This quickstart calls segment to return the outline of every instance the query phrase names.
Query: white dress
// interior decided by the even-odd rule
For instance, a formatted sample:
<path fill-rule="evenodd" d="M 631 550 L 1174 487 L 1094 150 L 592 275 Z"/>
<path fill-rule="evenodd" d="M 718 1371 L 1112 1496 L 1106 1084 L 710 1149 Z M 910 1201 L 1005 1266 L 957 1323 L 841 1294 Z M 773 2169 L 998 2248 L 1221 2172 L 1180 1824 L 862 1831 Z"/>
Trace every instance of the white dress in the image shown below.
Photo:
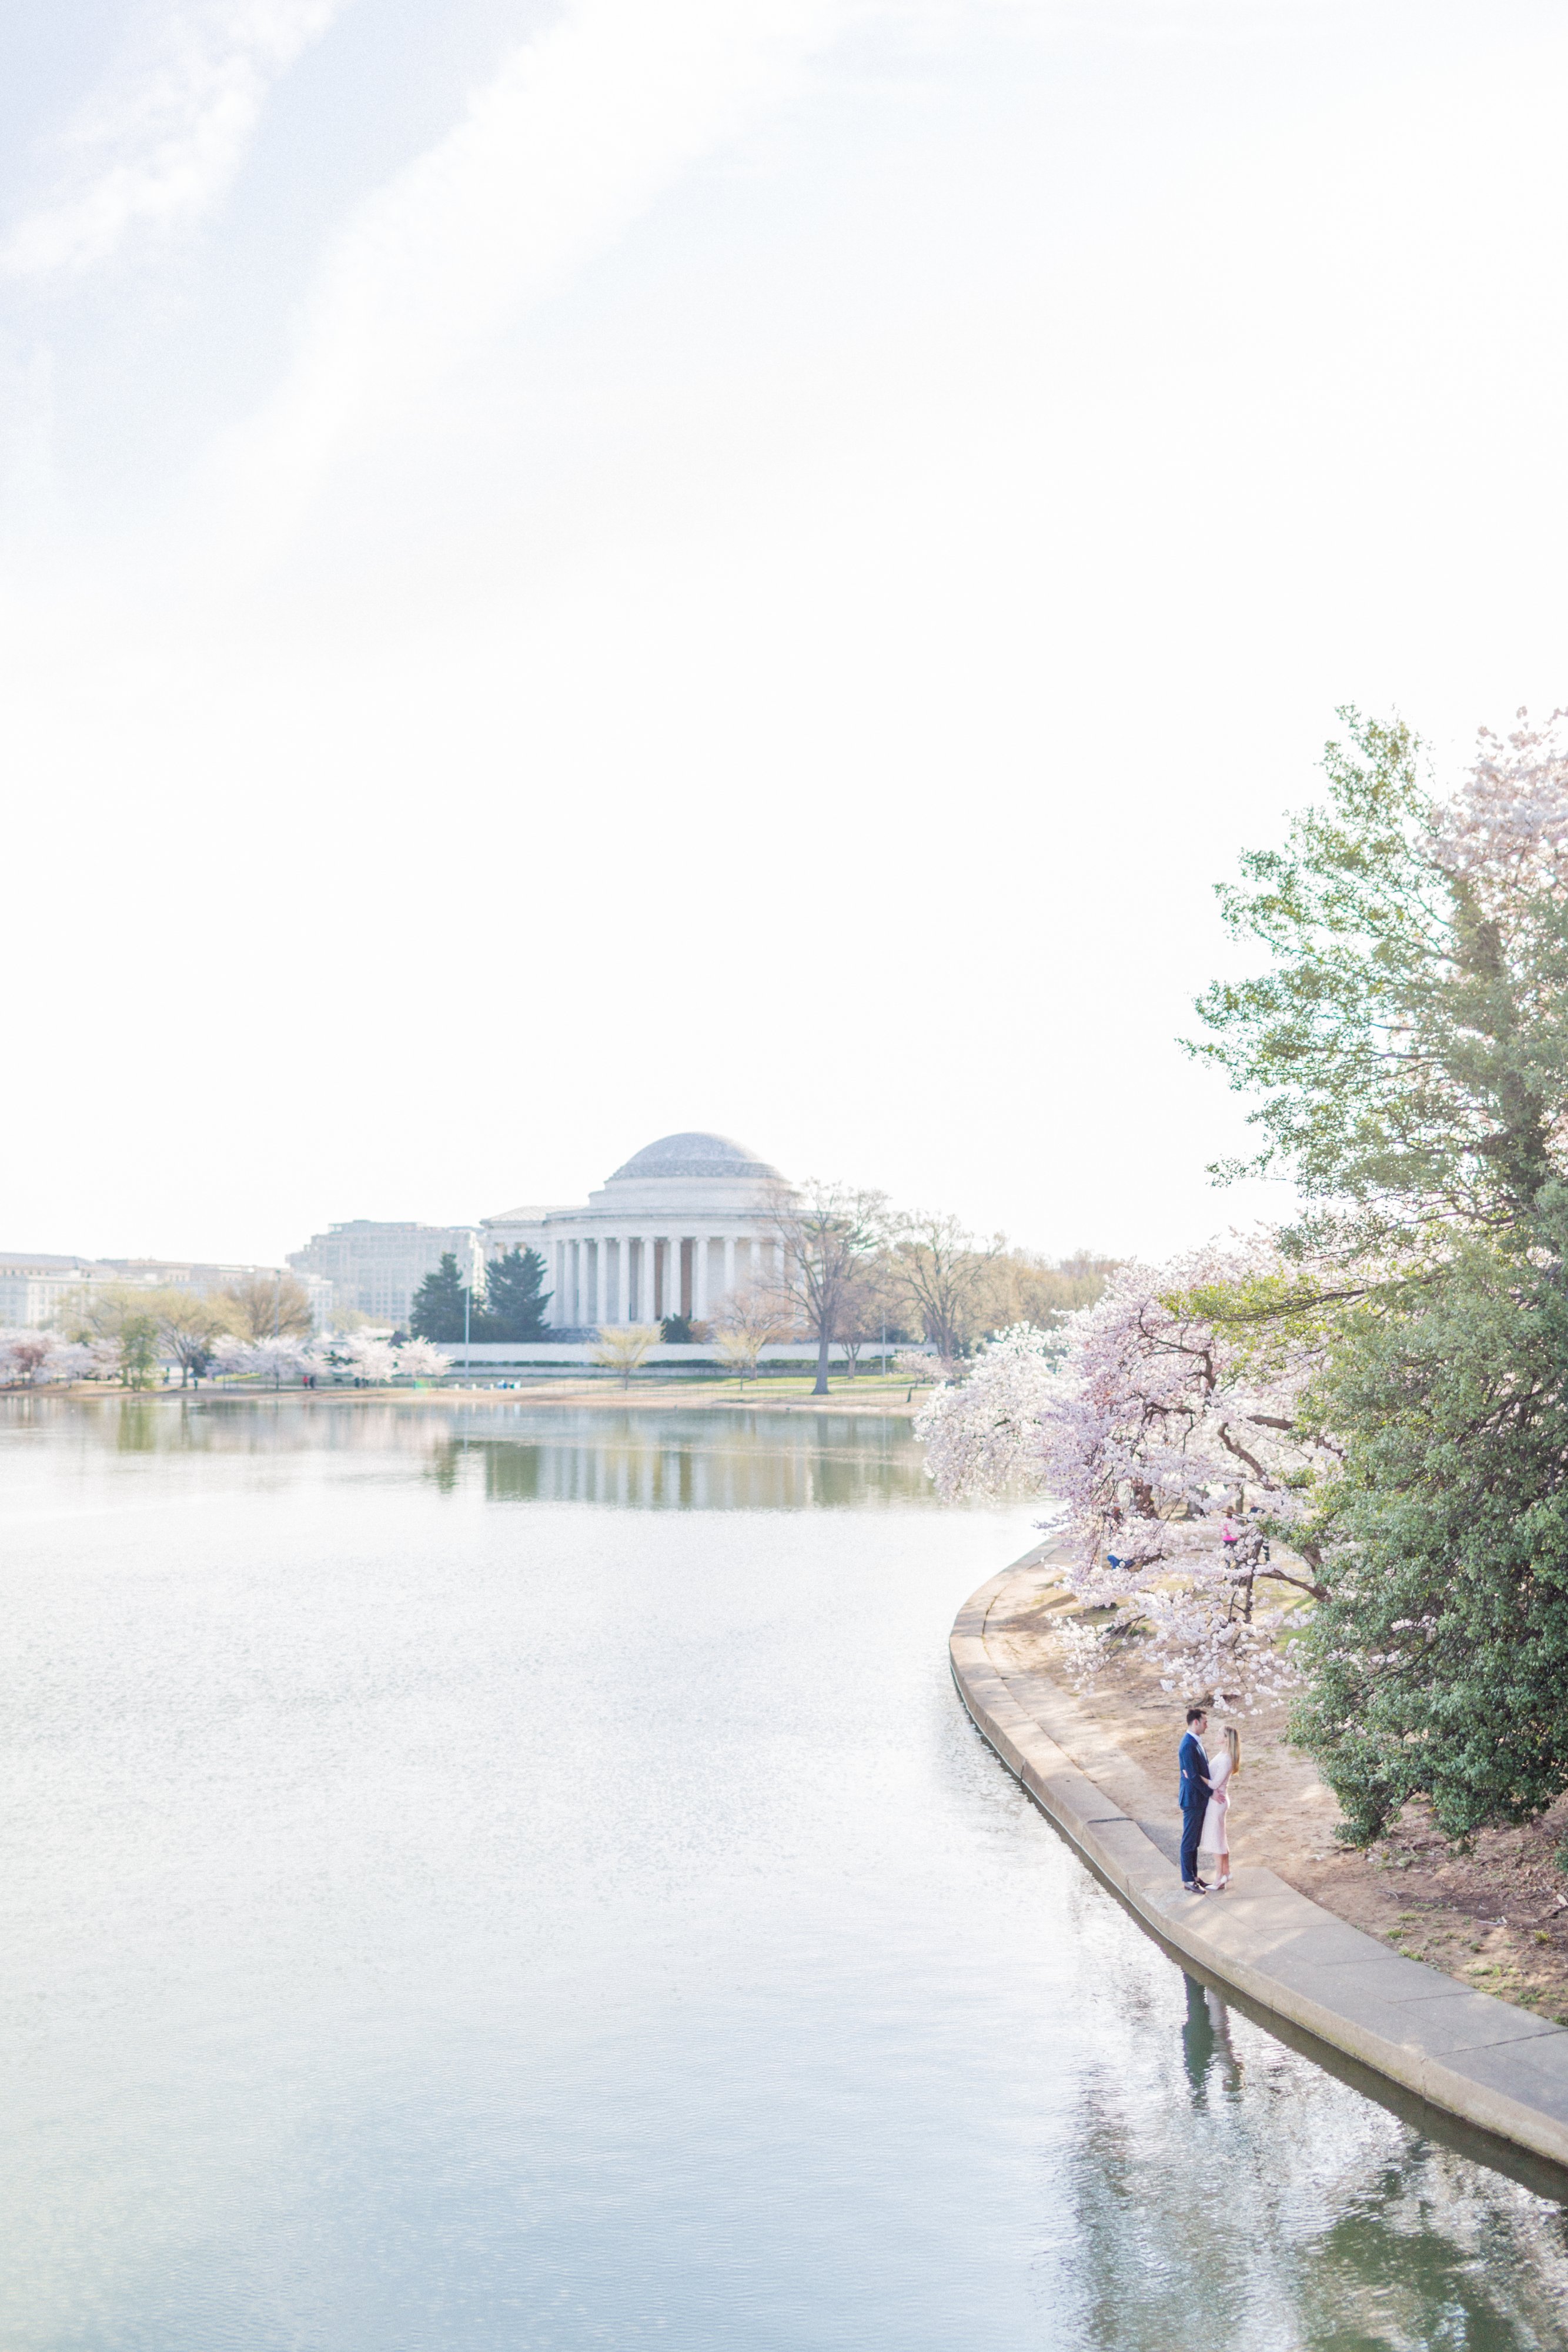
<path fill-rule="evenodd" d="M 1227 1808 L 1216 1802 L 1212 1794 L 1206 1808 L 1199 1841 L 1199 1852 L 1219 1853 L 1228 1851 Z M 1225 1795 L 1232 1768 L 1228 1746 L 1221 1745 L 1210 1758 L 1207 1776 L 1213 1791 L 1221 1796 Z"/>

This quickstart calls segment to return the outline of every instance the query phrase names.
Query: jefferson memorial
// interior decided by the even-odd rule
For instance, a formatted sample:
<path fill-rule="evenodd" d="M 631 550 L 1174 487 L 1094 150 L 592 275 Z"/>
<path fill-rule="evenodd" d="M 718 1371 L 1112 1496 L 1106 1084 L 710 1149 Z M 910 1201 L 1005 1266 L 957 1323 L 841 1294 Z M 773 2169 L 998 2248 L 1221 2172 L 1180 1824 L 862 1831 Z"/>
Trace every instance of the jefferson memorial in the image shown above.
<path fill-rule="evenodd" d="M 480 1221 L 486 1259 L 519 1247 L 537 1251 L 545 1260 L 552 1324 L 559 1329 L 655 1322 L 678 1314 L 702 1321 L 716 1311 L 727 1296 L 778 1278 L 781 1246 L 773 1223 L 774 1206 L 785 1186 L 779 1171 L 734 1140 L 706 1132 L 667 1135 L 633 1154 L 582 1207 L 526 1206 Z"/>

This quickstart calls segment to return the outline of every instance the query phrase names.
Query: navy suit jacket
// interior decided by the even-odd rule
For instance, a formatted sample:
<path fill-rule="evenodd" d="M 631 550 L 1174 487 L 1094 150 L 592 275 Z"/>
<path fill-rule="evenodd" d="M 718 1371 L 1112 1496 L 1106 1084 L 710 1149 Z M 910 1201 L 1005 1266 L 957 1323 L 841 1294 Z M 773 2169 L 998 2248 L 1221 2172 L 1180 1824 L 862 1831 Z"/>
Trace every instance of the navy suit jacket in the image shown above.
<path fill-rule="evenodd" d="M 1182 1739 L 1178 1754 L 1180 1780 L 1179 1800 L 1184 1811 L 1205 1804 L 1208 1798 L 1208 1762 L 1205 1749 L 1197 1736 L 1189 1729 Z"/>

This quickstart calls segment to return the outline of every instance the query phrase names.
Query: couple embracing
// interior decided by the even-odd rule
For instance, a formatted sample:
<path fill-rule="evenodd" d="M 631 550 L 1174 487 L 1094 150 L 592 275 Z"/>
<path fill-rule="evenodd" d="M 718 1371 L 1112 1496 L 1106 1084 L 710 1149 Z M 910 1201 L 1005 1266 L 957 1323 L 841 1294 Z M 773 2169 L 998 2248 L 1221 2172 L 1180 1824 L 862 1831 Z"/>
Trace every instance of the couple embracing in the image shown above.
<path fill-rule="evenodd" d="M 1186 1891 L 1203 1894 L 1221 1891 L 1228 1883 L 1230 1872 L 1227 1823 L 1230 1780 L 1239 1767 L 1239 1738 L 1234 1726 L 1227 1726 L 1212 1757 L 1206 1744 L 1207 1719 L 1206 1709 L 1195 1706 L 1186 1710 L 1186 1731 L 1181 1742 L 1178 1758 L 1183 1826 L 1180 1856 L 1182 1884 Z M 1215 1874 L 1212 1885 L 1199 1876 L 1199 1853 L 1214 1855 Z"/>

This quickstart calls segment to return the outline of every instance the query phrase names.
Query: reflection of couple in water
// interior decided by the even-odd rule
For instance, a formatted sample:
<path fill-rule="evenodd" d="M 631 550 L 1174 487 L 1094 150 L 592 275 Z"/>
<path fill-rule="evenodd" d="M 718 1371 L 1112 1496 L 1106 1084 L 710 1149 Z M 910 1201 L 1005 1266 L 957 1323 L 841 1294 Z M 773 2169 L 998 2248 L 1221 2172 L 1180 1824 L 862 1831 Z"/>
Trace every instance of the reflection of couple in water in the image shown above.
<path fill-rule="evenodd" d="M 1184 1889 L 1201 1894 L 1223 1891 L 1230 1876 L 1228 1825 L 1229 1783 L 1239 1768 L 1239 1738 L 1235 1727 L 1227 1725 L 1212 1753 L 1206 1743 L 1207 1718 L 1205 1709 L 1194 1706 L 1186 1710 L 1186 1731 L 1181 1742 L 1178 1758 L 1182 1816 L 1181 1874 Z M 1199 1876 L 1199 1853 L 1214 1857 L 1211 1882 Z"/>
<path fill-rule="evenodd" d="M 1186 2013 L 1182 2033 L 1184 2062 L 1196 2105 L 1203 2105 L 1211 2067 L 1218 2061 L 1221 2081 L 1226 2089 L 1235 2092 L 1241 2081 L 1240 2066 L 1230 2038 L 1228 2008 L 1220 1995 L 1190 1975 L 1186 1975 Z"/>

